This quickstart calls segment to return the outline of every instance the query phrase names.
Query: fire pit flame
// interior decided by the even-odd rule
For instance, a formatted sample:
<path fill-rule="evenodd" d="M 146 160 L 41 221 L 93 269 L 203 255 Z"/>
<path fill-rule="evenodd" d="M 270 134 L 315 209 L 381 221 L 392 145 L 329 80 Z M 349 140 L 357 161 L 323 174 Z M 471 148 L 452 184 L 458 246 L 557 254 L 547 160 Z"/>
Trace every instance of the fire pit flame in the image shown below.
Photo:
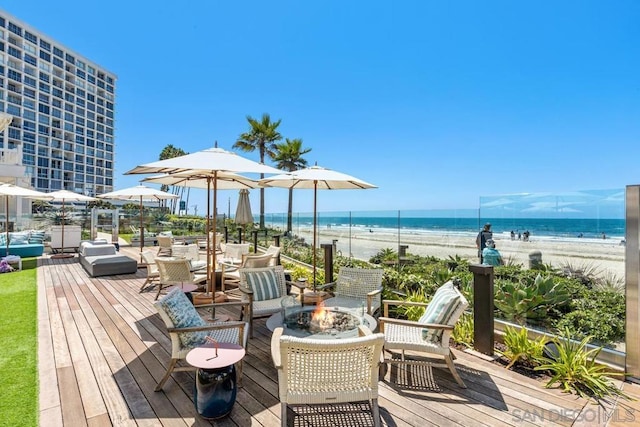
<path fill-rule="evenodd" d="M 322 305 L 318 305 L 313 311 L 311 308 L 302 308 L 286 315 L 284 324 L 288 327 L 299 330 L 304 330 L 316 334 L 331 334 L 333 335 L 357 329 L 360 324 L 360 319 L 350 312 L 337 309 L 326 308 Z"/>

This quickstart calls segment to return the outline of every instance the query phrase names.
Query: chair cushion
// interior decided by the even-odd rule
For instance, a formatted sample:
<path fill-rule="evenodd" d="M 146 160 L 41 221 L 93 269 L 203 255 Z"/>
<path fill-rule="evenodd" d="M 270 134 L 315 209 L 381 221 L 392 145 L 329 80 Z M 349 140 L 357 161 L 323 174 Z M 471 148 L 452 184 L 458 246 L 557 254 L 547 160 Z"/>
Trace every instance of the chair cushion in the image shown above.
<path fill-rule="evenodd" d="M 10 233 L 10 246 L 19 245 L 29 244 L 28 237 L 26 234 Z"/>
<path fill-rule="evenodd" d="M 272 270 L 264 270 L 260 271 L 245 272 L 245 279 L 249 288 L 253 291 L 253 296 L 255 301 L 269 300 L 281 297 L 279 285 L 275 272 Z"/>
<path fill-rule="evenodd" d="M 164 297 L 159 301 L 159 305 L 167 314 L 176 328 L 180 328 L 205 326 L 208 324 L 200 316 L 192 304 L 186 296 L 183 291 L 178 288 L 174 288 Z M 186 332 L 178 334 L 181 342 L 184 347 L 194 347 L 203 344 L 207 334 L 204 330 L 200 332 Z"/>
<path fill-rule="evenodd" d="M 435 293 L 433 298 L 426 308 L 424 314 L 419 320 L 420 323 L 428 323 L 446 325 L 450 325 L 453 317 L 457 314 L 464 305 L 463 297 L 455 288 L 452 282 L 448 282 L 440 287 Z M 422 332 L 423 339 L 433 342 L 439 342 L 442 337 L 443 331 L 439 329 L 431 329 L 425 328 Z"/>

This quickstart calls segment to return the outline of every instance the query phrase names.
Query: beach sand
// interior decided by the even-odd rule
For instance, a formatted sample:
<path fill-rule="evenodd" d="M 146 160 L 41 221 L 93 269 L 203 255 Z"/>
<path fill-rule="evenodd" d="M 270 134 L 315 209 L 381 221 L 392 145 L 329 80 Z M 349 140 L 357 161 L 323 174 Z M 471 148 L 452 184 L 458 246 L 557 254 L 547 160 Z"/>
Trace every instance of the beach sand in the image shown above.
<path fill-rule="evenodd" d="M 443 259 L 457 255 L 474 263 L 479 263 L 475 243 L 475 235 L 464 233 L 429 232 L 425 233 L 396 233 L 375 229 L 349 229 L 325 228 L 319 231 L 318 244 L 330 243 L 337 238 L 336 250 L 346 257 L 351 253 L 354 258 L 368 260 L 381 249 L 390 248 L 397 251 L 400 245 L 408 245 L 407 253 L 424 256 L 433 256 Z M 614 275 L 622 280 L 625 276 L 625 248 L 619 240 L 607 239 L 566 238 L 562 239 L 531 236 L 530 241 L 511 240 L 509 234 L 494 234 L 493 238 L 496 242 L 496 247 L 506 261 L 510 260 L 528 267 L 530 254 L 535 251 L 540 251 L 542 258 L 542 262 L 558 268 L 568 264 L 577 268 L 595 267 L 601 275 Z M 296 233 L 308 243 L 312 243 L 312 230 L 300 228 Z"/>

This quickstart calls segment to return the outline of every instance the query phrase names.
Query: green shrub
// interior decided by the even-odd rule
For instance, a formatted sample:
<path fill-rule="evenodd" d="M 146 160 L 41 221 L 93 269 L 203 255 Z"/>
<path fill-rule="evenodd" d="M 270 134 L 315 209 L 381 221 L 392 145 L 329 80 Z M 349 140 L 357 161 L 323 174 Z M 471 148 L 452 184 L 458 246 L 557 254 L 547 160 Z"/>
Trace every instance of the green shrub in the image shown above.
<path fill-rule="evenodd" d="M 623 340 L 625 335 L 625 328 L 626 308 L 624 295 L 611 291 L 589 290 L 581 297 L 570 300 L 568 312 L 554 324 L 558 330 L 567 330 L 574 336 L 582 338 L 588 336 L 600 343 L 606 345 L 610 345 L 615 342 Z"/>
<path fill-rule="evenodd" d="M 452 335 L 452 339 L 456 342 L 465 346 L 469 348 L 473 348 L 474 338 L 474 324 L 473 315 L 468 312 L 464 312 L 456 324 L 453 330 Z"/>

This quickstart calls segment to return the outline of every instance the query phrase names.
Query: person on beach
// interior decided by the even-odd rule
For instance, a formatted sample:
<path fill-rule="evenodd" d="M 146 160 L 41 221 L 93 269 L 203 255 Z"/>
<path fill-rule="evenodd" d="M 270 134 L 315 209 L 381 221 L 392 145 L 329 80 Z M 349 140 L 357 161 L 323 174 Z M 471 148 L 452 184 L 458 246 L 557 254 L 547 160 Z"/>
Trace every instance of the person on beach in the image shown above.
<path fill-rule="evenodd" d="M 483 230 L 478 233 L 476 240 L 476 244 L 478 251 L 478 255 L 481 264 L 483 261 L 483 251 L 486 246 L 486 242 L 490 239 L 492 239 L 491 223 L 486 223 L 483 228 Z"/>
<path fill-rule="evenodd" d="M 483 250 L 482 254 L 483 260 L 482 264 L 496 266 L 504 265 L 503 259 L 500 253 L 495 247 L 495 243 L 493 239 L 487 239 L 486 246 Z"/>

